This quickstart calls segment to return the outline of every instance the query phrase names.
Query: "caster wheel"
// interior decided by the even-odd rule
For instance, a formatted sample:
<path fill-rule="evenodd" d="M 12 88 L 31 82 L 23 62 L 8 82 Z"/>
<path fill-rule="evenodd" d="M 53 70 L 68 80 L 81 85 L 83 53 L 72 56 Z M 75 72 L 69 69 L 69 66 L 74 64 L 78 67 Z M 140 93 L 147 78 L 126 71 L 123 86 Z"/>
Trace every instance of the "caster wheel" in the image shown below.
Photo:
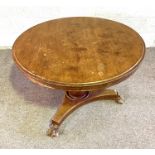
<path fill-rule="evenodd" d="M 121 98 L 120 98 L 116 100 L 116 103 L 121 104 L 125 103 L 123 102 L 125 101 Z"/>
<path fill-rule="evenodd" d="M 119 94 L 118 91 L 114 90 L 117 95 L 117 99 L 115 101 L 117 102 L 115 103 L 122 104 L 124 103 L 124 101 Z"/>
<path fill-rule="evenodd" d="M 49 129 L 48 128 L 47 135 L 50 137 L 58 137 L 59 135 L 58 129 L 58 125 L 54 125 L 52 124 Z"/>

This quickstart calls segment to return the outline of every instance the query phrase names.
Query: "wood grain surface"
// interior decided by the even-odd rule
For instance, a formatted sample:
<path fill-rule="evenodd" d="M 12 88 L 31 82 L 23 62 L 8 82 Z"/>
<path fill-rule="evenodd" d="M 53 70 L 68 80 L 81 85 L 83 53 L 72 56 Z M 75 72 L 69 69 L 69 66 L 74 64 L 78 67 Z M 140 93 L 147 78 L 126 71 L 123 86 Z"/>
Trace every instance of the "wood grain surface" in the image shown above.
<path fill-rule="evenodd" d="M 81 17 L 74 17 L 72 18 L 62 18 L 49 21 L 39 24 L 29 29 L 20 35 L 15 42 L 12 49 L 14 59 L 19 68 L 31 79 L 36 82 L 44 85 L 48 87 L 57 88 L 67 90 L 88 90 L 101 88 L 109 86 L 119 82 L 131 75 L 137 68 L 144 56 L 145 52 L 145 46 L 143 41 L 139 34 L 127 26 L 117 22 L 101 18 Z"/>

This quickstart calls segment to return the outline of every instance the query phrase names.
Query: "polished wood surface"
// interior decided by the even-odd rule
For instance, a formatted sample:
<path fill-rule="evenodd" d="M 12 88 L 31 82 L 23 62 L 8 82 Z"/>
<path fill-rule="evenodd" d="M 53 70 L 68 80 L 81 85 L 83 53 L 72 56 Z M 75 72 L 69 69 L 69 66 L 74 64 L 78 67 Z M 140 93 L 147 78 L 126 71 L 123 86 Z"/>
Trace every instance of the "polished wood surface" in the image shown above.
<path fill-rule="evenodd" d="M 145 52 L 145 46 L 143 41 L 139 34 L 130 28 L 120 23 L 109 20 L 99 18 L 81 17 L 75 17 L 73 18 L 65 18 L 48 21 L 37 25 L 29 29 L 18 37 L 13 46 L 13 57 L 17 65 L 25 74 L 29 79 L 38 84 L 51 88 L 57 88 L 66 90 L 66 94 L 63 102 L 58 109 L 51 121 L 50 127 L 47 134 L 52 137 L 58 136 L 58 129 L 59 127 L 66 117 L 79 107 L 89 102 L 100 99 L 113 100 L 118 103 L 122 103 L 122 99 L 117 91 L 107 89 L 105 88 L 124 80 L 134 73 L 141 61 L 143 60 Z"/>
<path fill-rule="evenodd" d="M 143 59 L 145 51 L 145 45 L 140 35 L 130 28 L 120 23 L 100 18 L 80 17 L 75 17 L 73 18 L 65 18 L 48 21 L 37 25 L 27 30 L 18 37 L 13 46 L 13 56 L 16 63 L 29 78 L 36 82 L 49 87 L 67 90 L 89 90 L 107 87 L 123 80 L 132 74 Z"/>

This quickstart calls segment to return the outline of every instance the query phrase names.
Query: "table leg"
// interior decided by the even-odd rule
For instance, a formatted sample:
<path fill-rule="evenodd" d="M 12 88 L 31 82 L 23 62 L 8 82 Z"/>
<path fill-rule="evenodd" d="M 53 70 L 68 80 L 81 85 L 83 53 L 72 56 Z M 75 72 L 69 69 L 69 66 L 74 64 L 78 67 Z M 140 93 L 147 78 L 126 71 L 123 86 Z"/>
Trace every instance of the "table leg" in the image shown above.
<path fill-rule="evenodd" d="M 63 102 L 59 107 L 57 110 L 57 111 L 52 119 L 49 130 L 48 129 L 47 135 L 53 137 L 59 136 L 58 135 L 58 129 L 60 125 L 69 114 L 70 114 L 79 107 L 89 102 L 101 99 L 109 100 L 113 100 L 117 102 L 118 103 L 123 103 L 122 99 L 116 90 L 112 90 L 108 89 L 107 90 L 103 90 L 91 91 L 87 92 L 89 91 L 67 91 L 65 95 L 64 101 Z"/>

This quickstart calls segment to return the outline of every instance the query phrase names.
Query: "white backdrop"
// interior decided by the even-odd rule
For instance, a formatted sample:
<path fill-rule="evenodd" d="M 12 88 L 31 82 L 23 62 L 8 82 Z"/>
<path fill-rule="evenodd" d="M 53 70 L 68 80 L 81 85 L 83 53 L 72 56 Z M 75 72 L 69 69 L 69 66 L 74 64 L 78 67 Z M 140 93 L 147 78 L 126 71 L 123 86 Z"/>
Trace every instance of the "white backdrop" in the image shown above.
<path fill-rule="evenodd" d="M 133 28 L 143 37 L 147 47 L 150 46 L 155 46 L 155 9 L 154 5 L 153 0 L 106 0 L 59 0 L 25 0 L 27 1 L 19 0 L 6 0 L 4 1 L 0 0 L 0 47 L 9 46 L 11 47 L 16 38 L 24 31 L 28 28 L 34 25 L 44 21 L 52 19 L 61 17 L 76 16 L 95 16 L 100 17 L 107 18 L 121 22 Z"/>

